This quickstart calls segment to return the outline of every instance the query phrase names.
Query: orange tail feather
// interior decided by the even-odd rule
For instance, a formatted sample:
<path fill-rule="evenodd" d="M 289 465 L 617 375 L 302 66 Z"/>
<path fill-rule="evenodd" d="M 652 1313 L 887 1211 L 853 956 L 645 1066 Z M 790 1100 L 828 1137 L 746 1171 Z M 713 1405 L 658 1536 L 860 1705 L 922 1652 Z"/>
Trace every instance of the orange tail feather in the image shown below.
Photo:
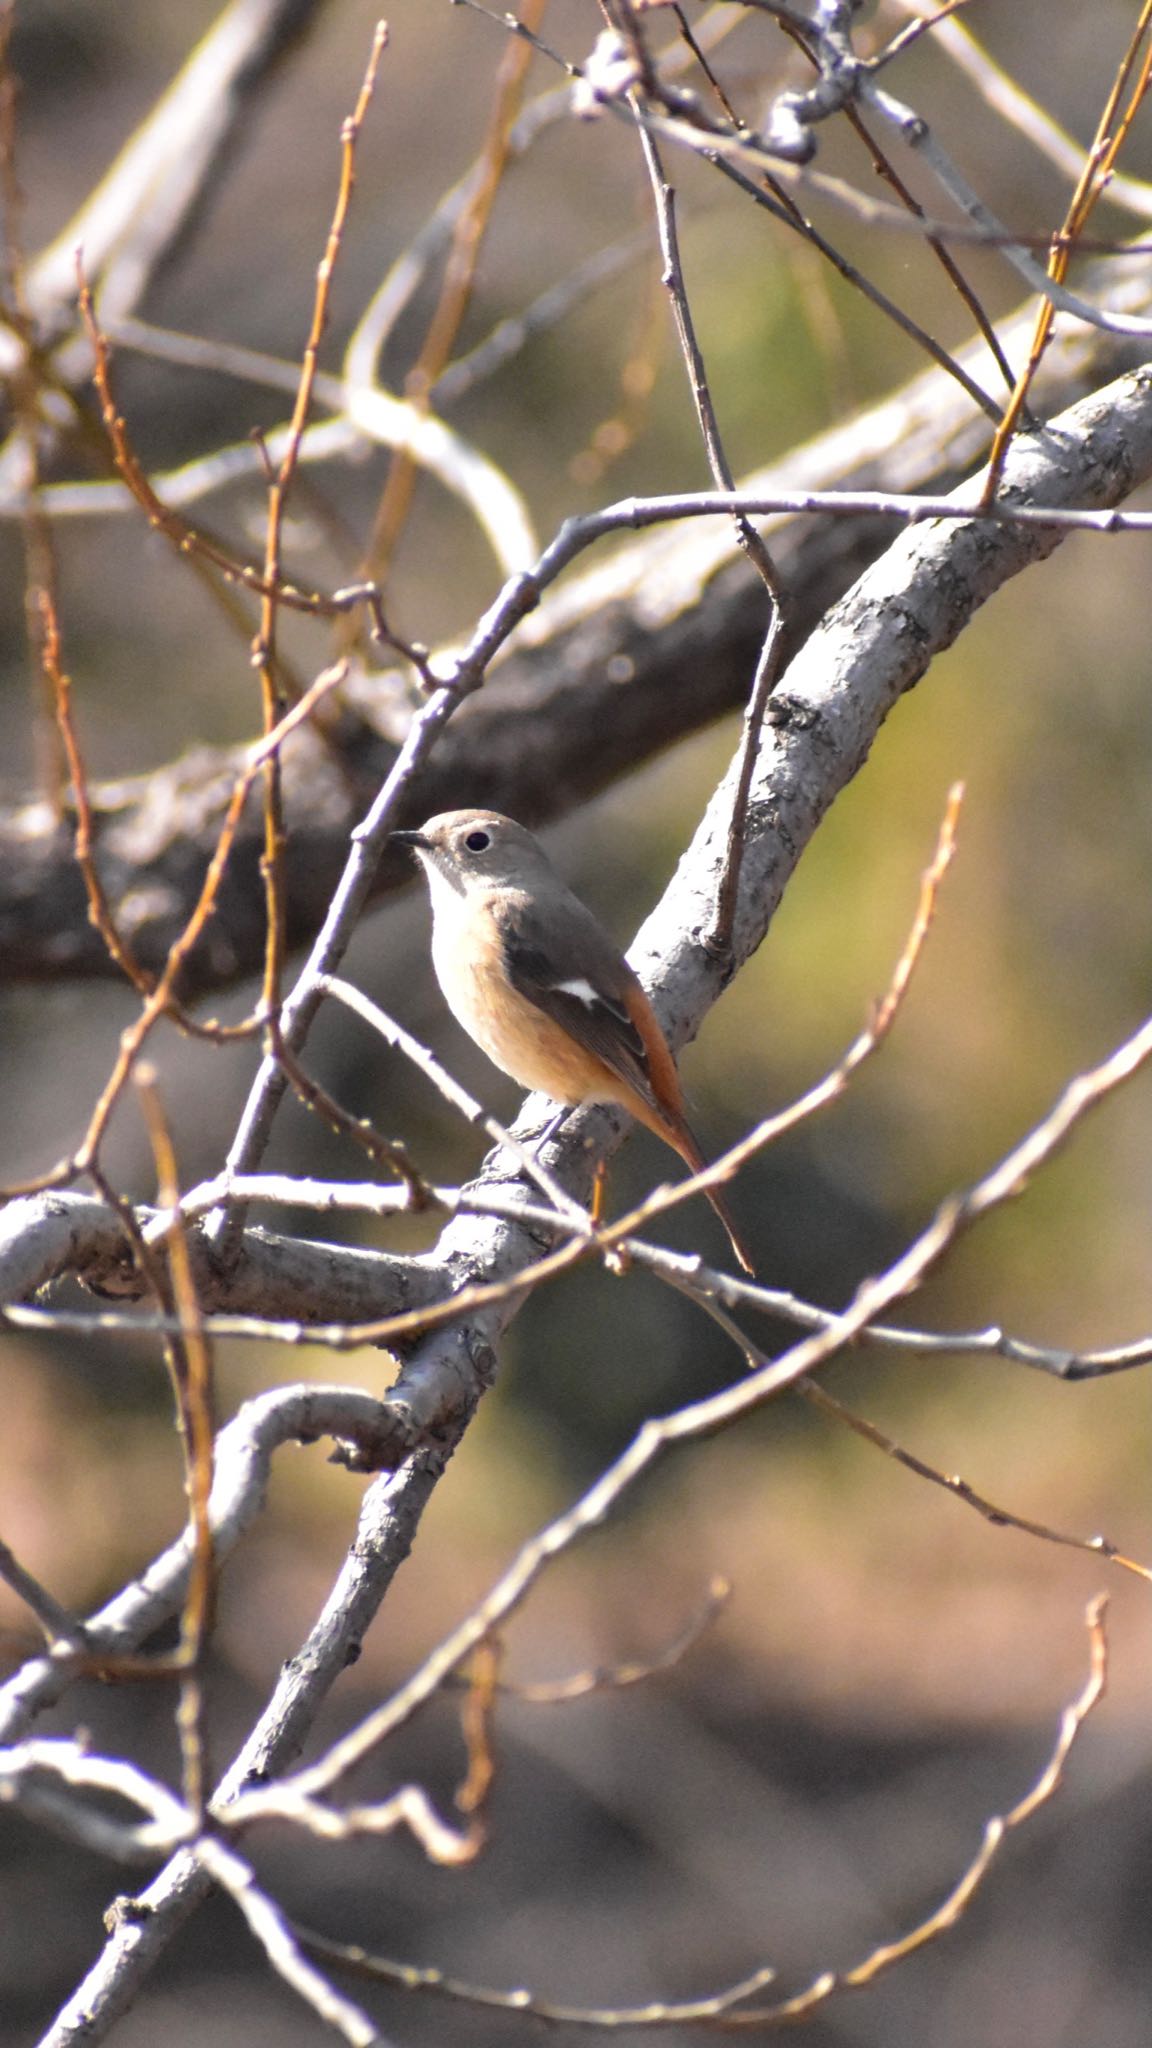
<path fill-rule="evenodd" d="M 717 1187 L 705 1190 L 707 1198 L 724 1227 L 737 1260 L 746 1273 L 754 1277 L 756 1270 L 754 1260 L 744 1242 L 723 1195 Z M 675 1125 L 670 1120 L 659 1133 L 678 1153 L 693 1173 L 700 1173 L 708 1164 L 689 1126 L 681 1117 Z"/>

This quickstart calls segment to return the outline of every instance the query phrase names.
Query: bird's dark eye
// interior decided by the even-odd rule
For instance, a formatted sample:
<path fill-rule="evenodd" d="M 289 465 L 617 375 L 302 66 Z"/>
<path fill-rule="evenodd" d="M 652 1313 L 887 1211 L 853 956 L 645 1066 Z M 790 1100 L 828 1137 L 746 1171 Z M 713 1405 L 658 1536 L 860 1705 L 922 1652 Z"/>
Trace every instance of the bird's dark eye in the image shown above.
<path fill-rule="evenodd" d="M 465 836 L 464 845 L 468 851 L 478 854 L 488 849 L 491 843 L 490 835 L 486 831 L 478 829 L 472 831 Z"/>

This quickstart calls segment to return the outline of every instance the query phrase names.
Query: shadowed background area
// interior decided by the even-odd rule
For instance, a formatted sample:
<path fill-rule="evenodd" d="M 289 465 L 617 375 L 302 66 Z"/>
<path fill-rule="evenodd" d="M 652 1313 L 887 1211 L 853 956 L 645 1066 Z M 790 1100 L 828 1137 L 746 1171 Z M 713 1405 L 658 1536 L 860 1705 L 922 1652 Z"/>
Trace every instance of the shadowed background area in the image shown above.
<path fill-rule="evenodd" d="M 1149 2012 L 1148 1584 L 1081 1553 L 993 1525 L 791 1398 L 729 1433 L 669 1457 L 617 1517 L 558 1564 L 507 1633 L 508 1676 L 535 1680 L 660 1656 L 721 1573 L 735 1588 L 720 1617 L 670 1673 L 563 1705 L 502 1707 L 487 1850 L 467 1871 L 431 1869 L 408 1839 L 319 1849 L 275 1828 L 246 1844 L 263 1876 L 301 1921 L 405 1961 L 594 2006 L 704 1995 L 772 1961 L 782 1995 L 896 1937 L 938 1905 L 977 1851 L 984 1822 L 1024 1795 L 1088 1666 L 1084 1604 L 1107 1584 L 1114 1646 L 1109 1698 L 1081 1739 L 1058 1798 L 1012 1838 L 960 1926 L 871 1988 L 841 1994 L 808 2029 L 813 2046 L 1139 2048 Z M 771 1284 L 835 1307 L 1138 1022 L 1149 1006 L 1152 585 L 1145 538 L 1079 538 L 1001 593 L 900 708 L 804 858 L 766 945 L 730 989 L 683 1062 L 693 1122 L 711 1152 L 812 1083 L 853 1039 L 900 955 L 952 781 L 966 781 L 959 848 L 915 982 L 890 1040 L 843 1100 L 750 1166 L 732 1196 Z M 551 126 L 501 190 L 460 347 L 468 349 L 605 245 L 640 234 L 636 252 L 444 415 L 516 479 L 544 539 L 571 510 L 707 480 L 646 227 L 651 203 L 623 123 Z M 318 1734 L 325 1738 L 403 1679 L 529 1538 L 655 1415 L 733 1380 L 741 1360 L 712 1324 L 652 1281 L 583 1270 L 529 1301 L 509 1335 L 499 1378 L 427 1513 L 415 1551 Z M 185 1506 L 166 1380 L 146 1340 L 54 1341 L 4 1334 L 0 1531 L 60 1600 L 81 1612 L 114 1590 L 180 1528 Z M 861 1347 L 828 1372 L 829 1388 L 916 1454 L 1022 1517 L 1149 1558 L 1147 1390 L 1141 1371 L 1073 1386 L 987 1357 L 898 1358 Z M 337 178 L 339 132 L 365 65 L 374 9 L 333 0 L 262 91 L 202 215 L 140 309 L 151 322 L 293 358 L 303 345 Z M 675 158 L 685 270 L 732 468 L 747 473 L 920 369 L 913 346 L 699 166 Z M 57 526 L 63 654 L 90 773 L 124 776 L 258 731 L 259 708 L 246 637 L 136 513 Z M 1152 1086 L 1142 1077 L 1102 1108 L 1028 1193 L 979 1226 L 902 1315 L 933 1329 L 1003 1328 L 1069 1350 L 1133 1340 L 1152 1325 L 1148 1240 Z M 23 1 L 14 24 L 26 248 L 56 235 L 216 13 L 210 5 Z M 468 9 L 397 0 L 333 295 L 329 369 L 380 278 L 481 145 L 503 34 Z M 279 1454 L 267 1512 L 225 1572 L 211 1683 L 212 1751 L 222 1766 L 319 1609 L 351 1533 L 361 1483 L 310 1449 Z M 2 1178 L 37 1173 L 76 1142 L 137 1003 L 115 983 L 0 987 Z M 737 739 L 735 719 L 675 746 L 547 835 L 556 863 L 625 944 L 669 875 Z M 0 2040 L 31 2044 L 99 1949 L 108 1899 L 138 1881 L 7 1816 L 0 1831 Z M 268 1971 L 232 1909 L 218 1902 L 193 1920 L 114 2037 L 126 2047 L 329 2038 Z M 119 349 L 116 392 L 145 462 L 169 468 L 285 418 L 281 393 Z M 324 1014 L 309 1044 L 309 1066 L 349 1109 L 404 1137 L 430 1177 L 460 1182 L 480 1155 L 427 1085 L 347 1016 Z M 983 8 L 979 33 L 1060 122 L 1090 137 L 1132 10 Z M 394 566 L 389 622 L 432 647 L 463 633 L 498 588 L 492 556 L 455 500 L 423 480 Z M 427 957 L 427 908 L 416 887 L 365 918 L 345 970 L 507 1119 L 517 1095 L 446 1020 Z M 898 75 L 997 211 L 1039 236 L 1061 215 L 1067 185 L 925 48 Z M 166 1035 L 155 1050 L 186 1184 L 218 1169 L 244 1099 L 254 1056 Z M 327 587 L 351 576 L 387 462 L 379 449 L 357 463 L 308 471 L 290 507 L 288 559 Z M 35 790 L 37 690 L 24 641 L 21 533 L 0 527 L 0 797 Z M 950 344 L 971 324 L 919 246 L 828 214 L 828 232 Z M 87 1687 L 81 1714 L 95 1745 L 177 1770 L 169 1689 Z M 384 1387 L 386 1360 L 229 1343 L 219 1347 L 220 1414 L 257 1389 L 309 1375 Z M 447 1809 L 463 1770 L 458 1698 L 448 1694 L 362 1777 L 365 1792 L 416 1775 Z M 360 1987 L 391 2039 L 504 2048 L 532 2023 Z M 724 77 L 753 116 L 790 70 L 761 18 L 723 44 Z M 268 1165 L 360 1179 L 361 1157 L 288 1104 Z M 147 1145 L 131 1103 L 114 1120 L 105 1167 L 134 1196 L 153 1194 Z M 666 1155 L 641 1133 L 613 1165 L 609 1203 L 620 1208 L 670 1173 Z M 208 524 L 258 553 L 264 501 L 255 489 L 209 502 Z M 434 305 L 433 280 L 397 325 L 381 373 L 399 389 Z M 583 0 L 552 0 L 547 40 L 580 58 L 600 21 Z M 285 619 L 283 646 L 306 681 L 332 656 L 329 628 Z M 702 1203 L 668 1218 L 667 1241 L 723 1258 L 721 1232 Z M 993 315 L 1019 300 L 1008 269 L 984 251 L 966 264 Z M 361 1236 L 403 1250 L 432 1240 L 428 1221 L 404 1218 Z M 26 1614 L 0 1587 L 5 1649 L 13 1662 L 31 1647 Z M 858 154 L 830 129 L 820 166 L 860 176 Z M 274 1227 L 338 1236 L 340 1220 L 277 1212 Z M 255 998 L 247 985 L 214 1006 L 238 1018 Z M 1139 122 L 1126 167 L 1152 172 Z M 529 94 L 560 81 L 534 59 Z"/>

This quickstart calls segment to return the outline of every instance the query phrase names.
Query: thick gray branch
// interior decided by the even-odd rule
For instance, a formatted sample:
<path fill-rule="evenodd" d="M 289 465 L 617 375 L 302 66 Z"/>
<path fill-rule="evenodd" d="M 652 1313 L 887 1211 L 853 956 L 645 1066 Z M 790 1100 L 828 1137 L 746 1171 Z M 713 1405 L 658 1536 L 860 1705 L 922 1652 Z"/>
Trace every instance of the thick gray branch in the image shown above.
<path fill-rule="evenodd" d="M 436 1259 L 392 1257 L 369 1250 L 288 1237 L 256 1228 L 245 1231 L 226 1266 L 214 1257 L 195 1229 L 190 1230 L 198 1297 L 203 1310 L 314 1323 L 371 1321 L 442 1297 L 446 1275 Z M 14 1201 L 0 1215 L 0 1304 L 24 1302 L 58 1278 L 73 1274 L 98 1293 L 128 1300 L 145 1299 L 149 1291 L 134 1267 L 121 1221 L 114 1208 L 95 1198 L 65 1191 Z M 139 1221 L 146 1225 L 148 1212 L 140 1212 Z"/>

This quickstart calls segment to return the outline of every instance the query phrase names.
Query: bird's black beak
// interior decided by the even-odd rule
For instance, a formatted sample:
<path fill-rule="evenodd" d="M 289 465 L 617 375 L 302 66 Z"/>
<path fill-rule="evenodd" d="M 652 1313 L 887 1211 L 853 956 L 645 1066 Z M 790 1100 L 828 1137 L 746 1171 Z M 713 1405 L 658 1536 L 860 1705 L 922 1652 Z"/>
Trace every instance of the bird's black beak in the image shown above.
<path fill-rule="evenodd" d="M 395 830 L 388 835 L 390 843 L 398 844 L 418 849 L 430 849 L 431 842 L 420 830 Z"/>

